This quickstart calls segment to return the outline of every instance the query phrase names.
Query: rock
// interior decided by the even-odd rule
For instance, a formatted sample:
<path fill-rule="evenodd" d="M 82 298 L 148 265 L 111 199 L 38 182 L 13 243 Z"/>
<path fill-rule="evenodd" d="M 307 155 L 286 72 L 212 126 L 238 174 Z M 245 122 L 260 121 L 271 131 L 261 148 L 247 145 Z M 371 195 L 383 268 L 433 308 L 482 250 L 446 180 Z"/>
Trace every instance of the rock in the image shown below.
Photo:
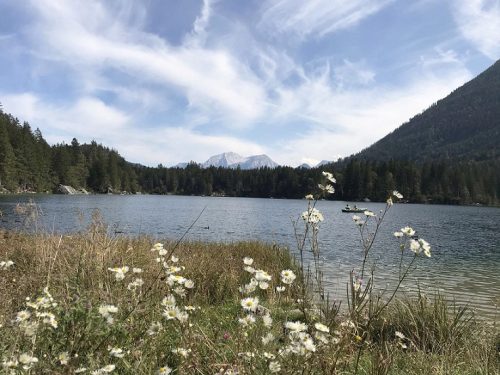
<path fill-rule="evenodd" d="M 78 191 L 71 186 L 67 185 L 61 185 L 63 184 L 59 185 L 58 190 L 60 193 L 68 195 L 73 195 L 78 194 Z"/>

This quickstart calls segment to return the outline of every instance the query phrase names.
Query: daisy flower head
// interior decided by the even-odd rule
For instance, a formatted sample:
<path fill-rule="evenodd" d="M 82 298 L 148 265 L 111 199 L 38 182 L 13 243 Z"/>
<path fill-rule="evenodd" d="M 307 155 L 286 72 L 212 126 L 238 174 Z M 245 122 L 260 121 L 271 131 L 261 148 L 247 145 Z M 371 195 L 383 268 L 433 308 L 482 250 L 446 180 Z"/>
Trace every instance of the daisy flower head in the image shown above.
<path fill-rule="evenodd" d="M 288 284 L 289 285 L 293 283 L 296 278 L 296 277 L 295 273 L 291 270 L 290 269 L 286 269 L 286 270 L 281 271 L 281 280 L 284 284 Z"/>
<path fill-rule="evenodd" d="M 332 183 L 336 183 L 336 179 L 334 178 L 332 173 L 324 171 L 322 173 L 323 177 L 324 176 Z"/>
<path fill-rule="evenodd" d="M 240 303 L 243 309 L 249 311 L 255 312 L 256 311 L 259 304 L 259 299 L 256 297 L 249 297 L 241 300 Z"/>

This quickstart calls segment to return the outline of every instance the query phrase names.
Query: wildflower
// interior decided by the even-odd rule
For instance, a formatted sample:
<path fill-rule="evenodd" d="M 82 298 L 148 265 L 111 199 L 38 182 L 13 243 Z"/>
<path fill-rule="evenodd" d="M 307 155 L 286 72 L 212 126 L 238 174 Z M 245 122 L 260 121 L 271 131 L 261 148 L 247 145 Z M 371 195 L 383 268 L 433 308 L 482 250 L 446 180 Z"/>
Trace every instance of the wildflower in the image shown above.
<path fill-rule="evenodd" d="M 22 310 L 17 313 L 15 321 L 18 322 L 22 322 L 27 320 L 31 317 L 31 313 L 27 310 Z"/>
<path fill-rule="evenodd" d="M 157 374 L 160 375 L 169 375 L 172 371 L 171 367 L 165 366 L 159 369 Z"/>
<path fill-rule="evenodd" d="M 244 269 L 247 272 L 252 273 L 252 274 L 256 272 L 256 271 L 253 267 L 249 266 L 245 266 Z"/>
<path fill-rule="evenodd" d="M 396 190 L 395 189 L 392 193 L 393 196 L 399 199 L 402 199 L 403 197 L 403 195 Z"/>
<path fill-rule="evenodd" d="M 262 270 L 256 270 L 255 273 L 255 280 L 259 282 L 266 281 L 271 281 L 272 277 L 266 272 Z"/>
<path fill-rule="evenodd" d="M 411 239 L 410 242 L 410 250 L 414 252 L 415 254 L 419 254 L 421 250 L 421 246 L 419 242 L 417 240 Z"/>
<path fill-rule="evenodd" d="M 259 303 L 259 299 L 256 297 L 250 297 L 242 299 L 240 303 L 244 310 L 255 312 L 257 308 Z"/>
<path fill-rule="evenodd" d="M 244 286 L 239 288 L 239 291 L 244 294 L 248 294 L 254 292 L 256 288 L 259 284 L 255 279 L 252 279 L 249 284 L 244 285 Z"/>
<path fill-rule="evenodd" d="M 302 344 L 307 351 L 314 352 L 316 351 L 316 347 L 311 337 L 306 337 L 302 342 Z"/>
<path fill-rule="evenodd" d="M 22 353 L 19 357 L 19 362 L 23 364 L 23 369 L 28 370 L 36 363 L 38 362 L 38 358 L 31 356 L 30 355 L 26 353 Z"/>
<path fill-rule="evenodd" d="M 391 197 L 389 197 L 386 202 L 388 206 L 392 206 L 393 205 L 393 201 Z"/>
<path fill-rule="evenodd" d="M 316 330 L 320 331 L 321 332 L 329 333 L 329 328 L 325 325 L 321 323 L 315 323 L 315 326 Z"/>
<path fill-rule="evenodd" d="M 308 200 L 314 200 L 314 196 L 311 194 L 309 194 L 305 196 L 305 199 Z"/>
<path fill-rule="evenodd" d="M 189 306 L 184 306 L 184 309 L 187 311 L 195 311 L 196 308 L 194 306 L 188 305 Z"/>
<path fill-rule="evenodd" d="M 156 245 L 155 243 L 151 249 L 151 251 L 158 251 L 163 248 L 163 244 L 161 243 L 156 243 Z"/>
<path fill-rule="evenodd" d="M 273 334 L 269 332 L 264 336 L 263 336 L 261 340 L 263 345 L 266 345 L 273 341 L 275 337 L 274 336 Z"/>
<path fill-rule="evenodd" d="M 58 359 L 61 365 L 67 365 L 69 361 L 70 358 L 68 352 L 63 352 L 58 355 Z"/>
<path fill-rule="evenodd" d="M 269 369 L 271 373 L 277 373 L 281 371 L 281 367 L 279 362 L 275 361 L 271 361 L 269 365 Z"/>
<path fill-rule="evenodd" d="M 38 322 L 34 322 L 24 321 L 25 322 L 21 322 L 19 327 L 23 332 L 25 336 L 30 337 L 34 336 L 36 333 L 39 325 Z"/>
<path fill-rule="evenodd" d="M 159 333 L 163 327 L 162 326 L 160 322 L 156 321 L 154 323 L 153 321 L 147 331 L 147 333 L 149 336 L 153 336 Z"/>
<path fill-rule="evenodd" d="M 403 237 L 404 233 L 403 235 L 403 232 L 394 232 L 394 233 L 393 235 L 397 238 L 399 238 Z"/>
<path fill-rule="evenodd" d="M 14 262 L 10 260 L 6 260 L 8 261 L 0 261 L 0 270 L 6 270 L 10 268 L 10 267 L 14 265 Z"/>
<path fill-rule="evenodd" d="M 292 284 L 293 282 L 296 278 L 296 276 L 292 270 L 286 269 L 288 270 L 285 270 L 281 271 L 281 281 L 285 284 Z"/>
<path fill-rule="evenodd" d="M 161 305 L 167 308 L 174 307 L 175 307 L 176 303 L 175 297 L 172 295 L 166 295 L 168 296 L 164 297 L 161 303 Z"/>
<path fill-rule="evenodd" d="M 5 369 L 13 369 L 17 367 L 19 363 L 17 359 L 18 358 L 13 357 L 12 359 L 8 360 L 3 360 L 2 363 L 2 367 Z"/>
<path fill-rule="evenodd" d="M 415 235 L 415 231 L 410 227 L 407 226 L 403 228 L 402 227 L 401 231 L 403 234 L 409 237 L 413 236 Z"/>
<path fill-rule="evenodd" d="M 364 210 L 364 215 L 368 217 L 373 217 L 377 216 L 371 211 L 367 210 L 365 212 Z"/>
<path fill-rule="evenodd" d="M 244 327 L 246 327 L 250 326 L 254 324 L 256 320 L 254 316 L 250 314 L 249 314 L 242 318 L 240 318 L 238 319 L 238 323 Z"/>
<path fill-rule="evenodd" d="M 110 373 L 115 370 L 116 366 L 113 364 L 109 364 L 111 365 L 106 365 L 106 366 L 100 369 L 96 370 L 91 373 L 94 375 L 99 375 L 101 374 Z"/>
<path fill-rule="evenodd" d="M 181 313 L 180 309 L 177 307 L 172 307 L 170 308 L 166 308 L 162 314 L 164 316 L 168 319 L 166 320 L 172 320 L 178 318 Z"/>
<path fill-rule="evenodd" d="M 252 258 L 248 257 L 244 257 L 243 260 L 244 264 L 250 266 L 252 265 L 254 260 Z"/>
<path fill-rule="evenodd" d="M 133 273 L 141 273 L 144 271 L 140 268 L 135 268 L 135 266 L 132 270 Z"/>
<path fill-rule="evenodd" d="M 266 314 L 262 316 L 263 324 L 268 328 L 270 328 L 272 325 L 273 320 L 272 319 L 270 315 L 271 314 Z"/>
<path fill-rule="evenodd" d="M 286 322 L 284 327 L 293 332 L 301 332 L 306 330 L 307 329 L 307 325 L 299 321 L 294 321 L 296 322 Z"/>
<path fill-rule="evenodd" d="M 108 324 L 112 324 L 114 321 L 114 319 L 111 314 L 114 314 L 118 312 L 118 308 L 116 306 L 110 305 L 101 305 L 99 308 L 99 314 L 100 314 L 106 319 Z"/>
<path fill-rule="evenodd" d="M 430 253 L 431 248 L 430 244 L 426 241 L 422 239 L 419 239 L 418 242 L 420 243 L 422 250 L 423 248 L 424 255 L 428 256 L 426 257 L 431 257 L 431 251 Z"/>
<path fill-rule="evenodd" d="M 165 248 L 161 247 L 163 248 L 159 249 L 158 254 L 163 257 L 164 256 L 166 255 L 168 251 Z"/>
<path fill-rule="evenodd" d="M 134 281 L 128 284 L 127 289 L 132 290 L 134 290 L 141 287 L 144 283 L 144 282 L 142 278 L 136 278 Z"/>
<path fill-rule="evenodd" d="M 177 263 L 179 260 L 179 258 L 173 255 L 171 256 L 171 260 L 173 263 Z"/>
<path fill-rule="evenodd" d="M 121 348 L 114 347 L 109 350 L 111 356 L 118 358 L 123 358 L 125 354 Z"/>
<path fill-rule="evenodd" d="M 192 289 L 194 287 L 194 283 L 193 281 L 188 279 L 188 281 L 187 279 L 184 283 L 184 287 L 190 289 Z"/>
<path fill-rule="evenodd" d="M 268 289 L 269 285 L 267 282 L 260 282 L 259 284 L 259 288 L 263 290 Z"/>
<path fill-rule="evenodd" d="M 308 211 L 304 211 L 301 216 L 303 220 L 311 224 L 316 224 L 324 220 L 324 218 L 320 211 L 315 208 L 309 208 Z"/>
<path fill-rule="evenodd" d="M 277 292 L 280 293 L 284 291 L 285 291 L 286 287 L 285 289 L 285 286 L 277 286 L 276 289 Z"/>
<path fill-rule="evenodd" d="M 325 185 L 321 184 L 318 184 L 318 186 L 321 190 L 326 192 L 330 194 L 333 194 L 335 191 L 333 186 L 329 184 Z"/>
<path fill-rule="evenodd" d="M 267 359 L 274 359 L 277 357 L 274 354 L 266 352 L 263 352 L 263 356 Z"/>
<path fill-rule="evenodd" d="M 36 313 L 36 315 L 38 318 L 42 318 L 42 322 L 51 326 L 53 327 L 51 328 L 56 328 L 58 327 L 58 323 L 56 319 L 54 314 L 48 312 L 44 312 L 42 313 Z"/>
<path fill-rule="evenodd" d="M 187 349 L 179 347 L 181 348 L 172 349 L 172 353 L 177 354 L 185 358 L 187 358 L 187 357 L 191 351 L 191 349 Z"/>
<path fill-rule="evenodd" d="M 173 292 L 179 296 L 181 297 L 185 297 L 186 296 L 186 292 L 184 288 L 180 286 L 179 286 L 175 288 L 174 288 Z"/>
<path fill-rule="evenodd" d="M 118 281 L 120 281 L 124 279 L 125 277 L 125 272 L 126 274 L 129 270 L 129 268 L 128 266 L 124 266 L 122 267 L 108 268 L 108 270 L 115 273 L 115 279 Z"/>
<path fill-rule="evenodd" d="M 399 331 L 396 331 L 395 334 L 395 336 L 401 339 L 405 339 L 405 338 L 404 334 Z"/>
<path fill-rule="evenodd" d="M 327 179 L 328 180 L 333 183 L 336 183 L 336 179 L 333 176 L 333 174 L 329 172 L 323 171 L 322 173 Z"/>
<path fill-rule="evenodd" d="M 182 285 L 187 279 L 179 275 L 170 275 L 167 277 L 167 281 L 166 281 L 169 286 L 173 286 L 177 283 Z"/>
<path fill-rule="evenodd" d="M 82 373 L 87 371 L 87 368 L 83 367 L 79 367 L 81 368 L 77 368 L 75 371 L 75 374 Z"/>

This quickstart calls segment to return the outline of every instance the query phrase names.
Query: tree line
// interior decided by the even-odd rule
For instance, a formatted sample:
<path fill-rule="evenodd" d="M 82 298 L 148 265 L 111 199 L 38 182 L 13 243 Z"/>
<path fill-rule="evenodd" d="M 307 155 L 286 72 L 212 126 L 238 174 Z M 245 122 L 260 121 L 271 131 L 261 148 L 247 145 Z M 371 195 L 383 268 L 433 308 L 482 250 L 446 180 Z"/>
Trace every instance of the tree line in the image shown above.
<path fill-rule="evenodd" d="M 456 204 L 468 204 L 477 203 L 495 205 L 500 204 L 500 159 L 454 162 L 447 160 L 418 163 L 410 161 L 374 161 L 350 158 L 315 169 L 283 167 L 248 170 L 225 168 L 201 168 L 197 163 L 190 163 L 186 168 L 148 167 L 127 162 L 117 151 L 96 143 L 81 144 L 75 139 L 69 144 L 62 143 L 51 146 L 46 142 L 39 129 L 33 131 L 27 122 L 22 123 L 16 118 L 0 111 L 0 187 L 6 191 L 15 192 L 29 191 L 38 192 L 56 192 L 61 184 L 85 189 L 95 193 L 115 192 L 192 195 L 217 195 L 247 197 L 301 198 L 314 191 L 322 178 L 321 171 L 326 170 L 333 172 L 337 180 L 336 193 L 328 198 L 347 201 L 369 199 L 373 201 L 384 201 L 391 190 L 398 189 L 409 202 L 422 202 Z"/>

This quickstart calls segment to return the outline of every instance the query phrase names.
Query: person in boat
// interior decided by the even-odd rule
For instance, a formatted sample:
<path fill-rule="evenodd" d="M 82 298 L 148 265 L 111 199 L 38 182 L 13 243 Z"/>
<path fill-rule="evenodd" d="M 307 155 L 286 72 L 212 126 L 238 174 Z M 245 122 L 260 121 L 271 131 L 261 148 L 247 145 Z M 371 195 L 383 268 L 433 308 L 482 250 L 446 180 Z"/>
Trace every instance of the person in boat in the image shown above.
<path fill-rule="evenodd" d="M 349 205 L 350 204 L 346 204 L 345 210 L 350 210 L 351 209 Z"/>
<path fill-rule="evenodd" d="M 354 208 L 352 209 L 357 210 L 358 209 L 356 204 L 355 206 L 354 204 Z"/>

